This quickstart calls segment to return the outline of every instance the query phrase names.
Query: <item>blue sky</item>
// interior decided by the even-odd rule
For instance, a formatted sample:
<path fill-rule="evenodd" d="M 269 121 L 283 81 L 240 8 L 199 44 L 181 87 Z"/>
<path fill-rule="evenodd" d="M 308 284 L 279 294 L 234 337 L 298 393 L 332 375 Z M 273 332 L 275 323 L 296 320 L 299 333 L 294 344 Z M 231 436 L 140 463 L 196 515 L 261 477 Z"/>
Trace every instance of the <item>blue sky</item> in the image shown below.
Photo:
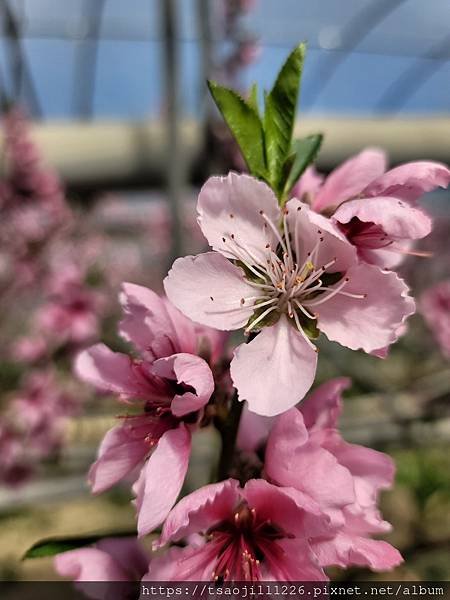
<path fill-rule="evenodd" d="M 268 88 L 290 48 L 299 40 L 308 40 L 309 48 L 303 81 L 301 105 L 304 112 L 322 114 L 372 114 L 393 108 L 392 102 L 380 104 L 387 89 L 404 73 L 412 69 L 425 79 L 411 94 L 405 89 L 406 100 L 399 109 L 400 113 L 447 113 L 450 105 L 450 40 L 448 30 L 450 7 L 448 0 L 387 0 L 356 0 L 256 0 L 256 8 L 244 21 L 245 28 L 260 36 L 263 48 L 261 59 L 242 75 L 246 84 L 255 81 Z M 163 104 L 162 93 L 159 0 L 107 0 L 103 21 L 103 30 L 117 33 L 131 29 L 137 41 L 104 40 L 100 43 L 94 99 L 94 116 L 99 117 L 136 119 L 158 114 Z M 74 118 L 74 89 L 84 83 L 76 79 L 76 63 L 80 42 L 67 39 L 28 38 L 24 43 L 45 118 Z M 83 30 L 86 7 L 97 0 L 16 0 L 12 3 L 26 15 L 28 31 L 41 32 L 50 25 L 54 30 L 71 33 Z M 193 0 L 179 0 L 179 18 L 182 99 L 184 113 L 191 115 L 197 114 L 200 85 L 199 53 Z M 387 13 L 354 48 L 349 47 L 349 25 L 363 23 L 370 17 L 374 2 L 389 6 Z M 4 79 L 9 83 L 4 42 L 0 52 L 0 66 Z M 440 43 L 445 58 L 422 58 Z M 333 73 L 323 86 L 323 76 L 335 62 Z M 216 6 L 223 0 L 211 0 Z"/>

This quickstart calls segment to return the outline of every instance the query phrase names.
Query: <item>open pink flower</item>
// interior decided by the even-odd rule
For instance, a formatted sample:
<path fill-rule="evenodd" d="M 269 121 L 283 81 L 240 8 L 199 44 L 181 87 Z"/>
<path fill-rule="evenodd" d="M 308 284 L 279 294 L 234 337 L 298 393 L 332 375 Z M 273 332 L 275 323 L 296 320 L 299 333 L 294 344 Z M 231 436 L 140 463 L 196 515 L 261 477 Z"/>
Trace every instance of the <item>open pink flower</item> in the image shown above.
<path fill-rule="evenodd" d="M 89 597 L 98 600 L 106 600 L 111 597 L 118 598 L 130 598 L 130 587 L 125 585 L 119 585 L 118 582 L 138 582 L 146 572 L 148 568 L 149 559 L 135 538 L 122 538 L 105 538 L 98 541 L 92 546 L 79 548 L 58 554 L 54 559 L 54 565 L 58 574 L 77 582 L 76 587 Z"/>
<path fill-rule="evenodd" d="M 422 295 L 419 307 L 420 311 L 436 340 L 443 355 L 450 359 L 450 280 L 448 281 L 443 281 L 426 290 Z"/>
<path fill-rule="evenodd" d="M 294 408 L 277 418 L 268 438 L 265 461 L 266 476 L 274 483 L 296 489 L 311 496 L 332 519 L 337 528 L 329 535 L 320 536 L 310 541 L 322 567 L 334 565 L 345 567 L 352 565 L 367 566 L 375 570 L 383 571 L 393 568 L 402 562 L 401 554 L 387 542 L 371 539 L 371 535 L 388 531 L 391 526 L 380 517 L 377 505 L 380 490 L 390 488 L 394 474 L 394 465 L 389 456 L 362 446 L 350 444 L 343 440 L 337 430 L 337 421 L 342 408 L 341 392 L 350 384 L 347 379 L 335 379 L 321 386 L 302 403 L 301 410 Z M 347 502 L 341 495 L 347 490 Z"/>
<path fill-rule="evenodd" d="M 300 179 L 294 191 L 311 204 L 313 210 L 331 215 L 351 242 L 357 247 L 360 258 L 369 263 L 389 268 L 395 267 L 410 250 L 411 242 L 424 237 L 431 232 L 431 220 L 427 214 L 415 205 L 416 200 L 425 193 L 439 187 L 446 188 L 450 182 L 450 170 L 443 164 L 425 161 L 407 163 L 386 172 L 386 157 L 382 151 L 375 149 L 366 149 L 337 167 L 322 184 L 313 170 L 308 169 Z"/>
<path fill-rule="evenodd" d="M 139 535 L 145 534 L 161 523 L 176 500 L 185 478 L 191 447 L 191 431 L 201 421 L 203 410 L 214 390 L 214 379 L 208 363 L 198 353 L 213 361 L 218 357 L 221 347 L 221 340 L 216 332 L 194 325 L 165 300 L 150 290 L 133 284 L 123 284 L 121 301 L 125 315 L 120 328 L 121 335 L 133 344 L 142 357 L 136 360 L 124 354 L 113 352 L 103 344 L 98 344 L 80 354 L 76 362 L 76 370 L 80 378 L 102 390 L 117 393 L 122 401 L 137 404 L 142 409 L 138 415 L 124 417 L 121 423 L 107 433 L 100 447 L 97 460 L 90 469 L 89 478 L 94 493 L 102 492 L 126 476 L 138 465 L 144 465 L 135 487 Z"/>
<path fill-rule="evenodd" d="M 295 405 L 306 393 L 314 380 L 317 360 L 316 348 L 311 340 L 321 331 L 331 340 L 351 348 L 370 352 L 389 345 L 397 339 L 396 330 L 414 310 L 414 301 L 407 295 L 408 287 L 395 275 L 358 261 L 356 250 L 330 220 L 310 210 L 308 206 L 295 199 L 289 201 L 282 213 L 272 191 L 267 185 L 249 176 L 230 173 L 227 178 L 213 177 L 202 188 L 198 202 L 199 223 L 214 252 L 177 259 L 164 283 L 168 297 L 177 307 L 194 321 L 224 330 L 245 328 L 246 333 L 261 331 L 250 343 L 238 346 L 231 364 L 231 376 L 239 394 L 239 399 L 248 401 L 250 410 L 263 415 L 275 415 Z"/>
<path fill-rule="evenodd" d="M 158 546 L 184 539 L 193 534 L 200 534 L 203 539 L 184 548 L 173 548 L 164 555 L 153 559 L 144 580 L 245 581 L 271 580 L 284 581 L 305 581 L 326 580 L 326 576 L 318 566 L 308 541 L 311 536 L 326 534 L 329 524 L 316 502 L 299 491 L 279 488 L 261 479 L 250 479 L 242 489 L 237 480 L 229 479 L 222 482 L 205 486 L 183 498 L 170 512 L 164 524 Z"/>

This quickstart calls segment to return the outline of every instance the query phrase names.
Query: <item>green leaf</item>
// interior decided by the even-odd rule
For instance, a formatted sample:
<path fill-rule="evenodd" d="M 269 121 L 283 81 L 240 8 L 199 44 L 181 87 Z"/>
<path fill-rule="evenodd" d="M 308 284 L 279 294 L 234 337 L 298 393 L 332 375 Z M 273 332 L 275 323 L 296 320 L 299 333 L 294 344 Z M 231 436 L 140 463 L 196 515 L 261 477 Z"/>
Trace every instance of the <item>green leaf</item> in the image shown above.
<path fill-rule="evenodd" d="M 260 177 L 265 178 L 266 174 L 266 170 L 264 144 L 264 133 L 261 120 L 256 110 L 238 94 L 234 91 L 218 84 L 212 81 L 208 81 L 208 86 L 215 102 L 238 143 L 251 174 Z"/>
<path fill-rule="evenodd" d="M 74 549 L 91 545 L 106 537 L 136 537 L 136 531 L 129 531 L 127 532 L 119 532 L 100 534 L 88 536 L 81 536 L 61 538 L 56 537 L 42 540 L 36 543 L 27 550 L 21 560 L 33 558 L 38 558 L 51 556 Z"/>
<path fill-rule="evenodd" d="M 253 83 L 249 91 L 247 102 L 251 108 L 255 111 L 255 112 L 259 117 L 258 95 L 258 88 L 257 83 Z"/>
<path fill-rule="evenodd" d="M 286 180 L 283 192 L 283 196 L 289 192 L 306 169 L 316 158 L 321 146 L 323 138 L 323 134 L 315 134 L 304 138 L 296 140 L 293 145 L 295 157 Z"/>
<path fill-rule="evenodd" d="M 283 169 L 283 165 L 290 151 L 299 93 L 300 83 L 305 53 L 305 44 L 300 44 L 290 54 L 280 71 L 274 86 L 266 98 L 264 121 L 264 127 L 266 147 L 266 155 L 270 182 L 276 191 L 280 192 Z"/>

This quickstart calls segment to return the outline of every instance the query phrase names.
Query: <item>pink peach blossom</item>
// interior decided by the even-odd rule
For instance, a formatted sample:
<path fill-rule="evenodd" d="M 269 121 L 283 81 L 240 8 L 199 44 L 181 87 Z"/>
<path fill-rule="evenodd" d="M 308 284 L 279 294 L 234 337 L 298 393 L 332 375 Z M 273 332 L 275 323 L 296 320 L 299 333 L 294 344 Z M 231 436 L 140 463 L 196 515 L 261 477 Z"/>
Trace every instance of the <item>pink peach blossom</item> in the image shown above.
<path fill-rule="evenodd" d="M 164 524 L 158 546 L 185 539 L 193 534 L 200 534 L 204 541 L 181 548 L 173 548 L 160 557 L 155 557 L 150 564 L 148 573 L 143 580 L 246 581 L 271 580 L 285 581 L 300 580 L 314 581 L 326 580 L 326 576 L 318 566 L 309 544 L 309 538 L 326 533 L 329 527 L 328 519 L 322 513 L 318 504 L 305 494 L 292 489 L 280 488 L 260 479 L 249 480 L 242 489 L 237 480 L 229 479 L 222 482 L 205 486 L 183 498 L 170 512 Z"/>
<path fill-rule="evenodd" d="M 141 474 L 134 487 L 138 514 L 138 530 L 140 535 L 150 531 L 162 522 L 178 496 L 187 470 L 191 446 L 191 432 L 200 422 L 204 409 L 214 390 L 214 380 L 209 364 L 199 353 L 214 363 L 223 348 L 222 334 L 193 324 L 165 300 L 148 289 L 129 283 L 123 285 L 120 297 L 124 313 L 119 332 L 141 355 L 140 359 L 113 352 L 103 344 L 98 344 L 80 354 L 76 362 L 76 370 L 79 377 L 101 390 L 116 393 L 123 402 L 137 404 L 141 410 L 139 414 L 123 418 L 121 423 L 107 433 L 99 449 L 98 458 L 90 470 L 89 479 L 94 493 L 102 492 L 116 483 L 138 466 L 142 466 Z"/>
<path fill-rule="evenodd" d="M 330 216 L 336 221 L 351 243 L 357 247 L 360 258 L 369 263 L 388 268 L 392 268 L 398 265 L 406 254 L 411 253 L 412 241 L 426 237 L 431 232 L 431 218 L 415 204 L 420 196 L 438 187 L 446 188 L 450 182 L 450 171 L 445 164 L 425 161 L 407 163 L 386 172 L 386 156 L 381 150 L 369 148 L 346 161 L 332 172 L 322 184 L 312 170 L 307 170 L 296 185 L 293 191 L 310 203 L 314 210 Z"/>
<path fill-rule="evenodd" d="M 310 210 L 308 206 L 295 199 L 289 201 L 284 212 L 279 207 L 275 195 L 267 185 L 249 176 L 230 173 L 227 178 L 213 177 L 202 187 L 198 202 L 199 225 L 214 251 L 176 260 L 164 283 L 167 296 L 177 307 L 194 321 L 224 330 L 245 328 L 246 333 L 261 331 L 252 341 L 237 348 L 231 364 L 231 375 L 240 400 L 247 400 L 251 411 L 269 416 L 281 413 L 296 404 L 306 393 L 314 380 L 317 360 L 316 348 L 311 340 L 321 331 L 331 340 L 351 348 L 370 352 L 389 345 L 397 339 L 397 329 L 414 310 L 414 301 L 407 295 L 408 287 L 396 275 L 358 261 L 356 250 L 330 220 Z"/>
<path fill-rule="evenodd" d="M 332 519 L 337 528 L 330 535 L 318 537 L 310 541 L 322 567 L 334 565 L 345 567 L 352 565 L 367 566 L 375 570 L 385 571 L 399 565 L 402 559 L 398 551 L 386 542 L 372 539 L 370 535 L 387 532 L 391 526 L 382 519 L 377 507 L 379 492 L 392 486 L 395 466 L 389 456 L 371 449 L 345 442 L 337 431 L 337 423 L 342 407 L 341 393 L 350 383 L 345 379 L 336 379 L 323 384 L 301 405 L 301 409 L 294 408 L 277 418 L 268 438 L 265 461 L 265 475 L 278 485 L 292 487 L 311 496 Z M 336 502 L 343 490 L 352 491 L 354 496 L 337 506 Z M 342 484 L 333 473 L 341 471 Z M 320 460 L 315 458 L 315 454 L 325 456 Z"/>

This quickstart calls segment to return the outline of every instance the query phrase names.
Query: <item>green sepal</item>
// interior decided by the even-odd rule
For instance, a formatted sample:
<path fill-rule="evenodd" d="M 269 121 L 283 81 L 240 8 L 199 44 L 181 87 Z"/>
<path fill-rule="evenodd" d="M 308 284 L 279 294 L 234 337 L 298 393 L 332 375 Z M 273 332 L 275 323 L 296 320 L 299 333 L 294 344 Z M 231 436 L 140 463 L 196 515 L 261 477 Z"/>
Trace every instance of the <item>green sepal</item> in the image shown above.
<path fill-rule="evenodd" d="M 222 86 L 212 81 L 208 81 L 208 86 L 211 94 L 224 119 L 229 127 L 240 148 L 250 173 L 255 176 L 265 179 L 267 174 L 266 169 L 264 139 L 264 132 L 262 123 L 258 113 L 252 105 L 241 97 L 237 92 Z"/>
<path fill-rule="evenodd" d="M 21 560 L 36 558 L 54 556 L 60 553 L 91 545 L 107 537 L 136 537 L 136 531 L 129 531 L 127 532 L 118 532 L 108 533 L 86 536 L 64 537 L 58 537 L 50 538 L 38 541 L 26 551 Z"/>
<path fill-rule="evenodd" d="M 272 89 L 265 97 L 264 131 L 265 135 L 266 160 L 269 173 L 268 181 L 279 196 L 283 188 L 283 166 L 290 152 L 293 132 L 298 101 L 300 84 L 306 47 L 302 42 L 291 52 L 279 73 Z"/>
<path fill-rule="evenodd" d="M 315 340 L 319 337 L 320 331 L 318 328 L 316 319 L 311 319 L 302 313 L 298 312 L 297 313 L 302 329 L 310 339 Z"/>
<path fill-rule="evenodd" d="M 287 199 L 287 195 L 309 165 L 313 163 L 316 158 L 321 146 L 323 139 L 323 134 L 315 134 L 296 140 L 293 144 L 293 154 L 286 160 L 285 168 L 288 172 L 283 191 L 283 197 Z"/>

